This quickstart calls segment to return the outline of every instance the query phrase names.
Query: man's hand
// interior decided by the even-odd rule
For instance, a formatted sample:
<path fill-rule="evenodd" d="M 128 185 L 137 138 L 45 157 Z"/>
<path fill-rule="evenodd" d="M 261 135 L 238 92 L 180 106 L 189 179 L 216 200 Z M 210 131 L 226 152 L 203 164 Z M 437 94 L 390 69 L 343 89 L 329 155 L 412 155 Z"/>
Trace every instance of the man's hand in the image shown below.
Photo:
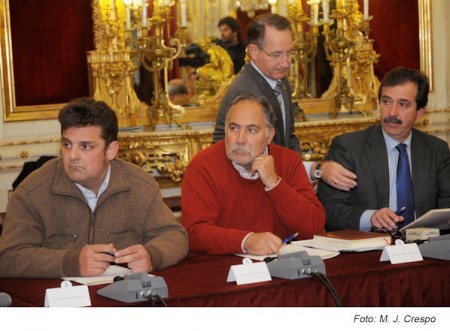
<path fill-rule="evenodd" d="M 357 175 L 345 168 L 341 165 L 333 161 L 327 161 L 322 164 L 321 168 L 322 174 L 322 179 L 329 185 L 339 190 L 348 191 L 358 185 L 356 181 Z"/>
<path fill-rule="evenodd" d="M 126 263 L 128 268 L 132 270 L 133 273 L 148 272 L 152 271 L 152 267 L 151 256 L 147 249 L 141 244 L 137 244 L 118 251 L 115 254 L 115 258 L 114 262 L 117 264 L 122 264 Z"/>
<path fill-rule="evenodd" d="M 250 254 L 261 255 L 268 255 L 277 254 L 282 246 L 282 240 L 277 236 L 269 232 L 262 233 L 254 233 L 247 237 L 244 244 L 244 248 L 246 252 Z"/>
<path fill-rule="evenodd" d="M 383 228 L 388 230 L 392 230 L 396 225 L 397 222 L 402 222 L 404 219 L 404 217 L 396 215 L 395 212 L 388 208 L 382 208 L 374 213 L 371 218 L 370 221 L 373 227 L 378 228 Z"/>
<path fill-rule="evenodd" d="M 256 157 L 252 164 L 252 168 L 251 169 L 252 173 L 258 172 L 260 178 L 264 185 L 268 188 L 273 188 L 278 182 L 279 178 L 276 173 L 274 163 L 273 157 L 270 155 L 261 155 Z"/>
<path fill-rule="evenodd" d="M 114 262 L 114 254 L 116 250 L 112 244 L 97 244 L 95 245 L 87 245 L 83 247 L 80 253 L 79 259 L 80 271 L 80 275 L 84 277 L 89 276 L 95 276 L 103 273 L 110 266 L 110 262 Z"/>

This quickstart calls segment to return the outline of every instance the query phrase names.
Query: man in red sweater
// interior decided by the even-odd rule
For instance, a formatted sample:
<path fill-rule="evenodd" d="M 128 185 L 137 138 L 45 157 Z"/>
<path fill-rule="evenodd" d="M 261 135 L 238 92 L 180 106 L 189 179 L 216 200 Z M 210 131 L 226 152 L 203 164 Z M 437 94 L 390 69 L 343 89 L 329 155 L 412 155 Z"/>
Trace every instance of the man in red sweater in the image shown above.
<path fill-rule="evenodd" d="M 247 253 L 261 255 L 277 254 L 282 246 L 282 239 L 298 231 L 298 239 L 307 239 L 323 231 L 325 220 L 325 212 L 314 192 L 302 163 L 302 159 L 298 153 L 271 143 L 274 136 L 274 116 L 272 108 L 265 98 L 248 94 L 239 97 L 231 103 L 225 122 L 225 139 L 198 153 L 191 161 L 184 176 L 182 187 L 182 204 L 183 224 L 188 231 L 191 251 L 215 254 L 224 254 Z"/>

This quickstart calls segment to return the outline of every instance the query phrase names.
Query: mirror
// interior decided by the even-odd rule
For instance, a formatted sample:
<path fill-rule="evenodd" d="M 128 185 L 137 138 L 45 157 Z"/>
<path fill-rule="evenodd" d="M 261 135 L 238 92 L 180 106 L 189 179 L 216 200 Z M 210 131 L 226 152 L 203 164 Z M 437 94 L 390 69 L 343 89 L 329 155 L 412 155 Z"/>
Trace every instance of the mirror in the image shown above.
<path fill-rule="evenodd" d="M 0 22 L 1 64 L 0 68 L 2 89 L 3 117 L 5 121 L 39 120 L 56 118 L 59 111 L 64 103 L 75 97 L 87 96 L 89 92 L 86 51 L 93 48 L 93 32 L 91 15 L 92 11 L 90 0 L 81 0 L 75 2 L 71 0 L 51 1 L 28 0 L 24 1 L 0 0 Z"/>
<path fill-rule="evenodd" d="M 82 0 L 74 2 L 70 0 L 63 0 L 51 2 L 44 2 L 37 0 L 16 1 L 8 0 L 0 0 L 1 62 L 3 113 L 4 121 L 42 120 L 55 118 L 62 105 L 72 98 L 89 94 L 89 81 L 86 60 L 86 51 L 94 49 L 93 41 L 94 37 L 91 18 L 92 9 L 90 0 Z M 412 35 L 417 39 L 420 62 L 420 68 L 426 72 L 433 84 L 431 45 L 431 23 L 430 0 L 418 0 L 418 36 Z M 215 27 L 219 18 L 207 14 L 209 2 L 198 0 L 189 0 L 188 4 L 192 22 L 201 22 L 201 24 L 191 24 L 193 37 L 209 31 L 208 27 Z M 381 15 L 382 9 L 379 2 L 370 2 L 374 7 L 373 15 L 375 16 L 372 34 L 376 42 L 376 30 L 378 26 L 375 22 L 385 20 L 386 16 Z M 202 108 L 195 108 L 186 112 L 193 116 L 192 121 L 201 121 Z M 402 8 L 411 7 L 411 2 L 407 0 L 393 2 Z M 34 100 L 26 99 L 35 92 L 36 87 L 44 87 Z M 211 106 L 221 101 L 217 97 L 211 101 Z M 24 47 L 20 50 L 16 49 L 18 44 Z M 69 39 L 71 47 L 66 47 Z M 403 15 L 407 19 L 411 18 L 407 15 Z M 380 14 L 375 14 L 378 9 Z"/>

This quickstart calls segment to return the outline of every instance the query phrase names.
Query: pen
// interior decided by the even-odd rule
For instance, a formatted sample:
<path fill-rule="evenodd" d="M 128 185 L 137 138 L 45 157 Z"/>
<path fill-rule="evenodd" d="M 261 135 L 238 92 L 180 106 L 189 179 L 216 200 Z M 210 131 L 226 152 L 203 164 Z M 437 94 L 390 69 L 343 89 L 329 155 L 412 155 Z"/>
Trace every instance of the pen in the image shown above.
<path fill-rule="evenodd" d="M 288 243 L 294 239 L 294 238 L 298 236 L 298 232 L 294 233 L 290 235 L 284 239 L 282 240 L 282 244 L 284 244 Z"/>
<path fill-rule="evenodd" d="M 113 244 L 114 247 L 114 244 L 111 237 L 109 233 L 107 233 L 107 236 L 110 244 Z M 102 253 L 109 255 L 113 257 L 115 256 L 114 253 L 104 252 Z"/>
<path fill-rule="evenodd" d="M 405 213 L 406 208 L 405 206 L 401 208 L 396 211 L 395 212 L 396 215 L 401 215 L 404 211 Z"/>

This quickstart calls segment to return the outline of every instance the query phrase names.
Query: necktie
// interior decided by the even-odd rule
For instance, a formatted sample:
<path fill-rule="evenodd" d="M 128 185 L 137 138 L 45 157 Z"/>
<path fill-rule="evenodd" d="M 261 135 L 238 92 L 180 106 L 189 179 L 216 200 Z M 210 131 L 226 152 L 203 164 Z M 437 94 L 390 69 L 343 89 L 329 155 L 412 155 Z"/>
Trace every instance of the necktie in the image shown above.
<path fill-rule="evenodd" d="M 284 88 L 285 89 L 282 81 L 277 81 L 277 83 L 274 89 L 275 94 L 280 105 L 281 112 L 282 116 L 283 130 L 285 140 L 286 138 L 286 127 L 285 123 L 286 119 L 285 120 L 286 116 L 284 109 L 283 92 Z"/>
<path fill-rule="evenodd" d="M 404 221 L 402 224 L 402 226 L 406 225 L 414 220 L 414 201 L 413 188 L 410 170 L 408 155 L 406 149 L 406 144 L 403 143 L 396 146 L 396 148 L 399 152 L 399 156 L 398 160 L 397 169 L 396 188 L 397 192 L 397 209 L 404 207 L 406 207 L 406 209 L 402 216 L 404 217 Z"/>
<path fill-rule="evenodd" d="M 277 81 L 277 83 L 274 89 L 275 94 L 277 97 L 278 101 L 280 104 L 281 106 L 283 103 L 283 98 L 282 91 L 284 87 L 283 83 L 281 81 Z"/>

